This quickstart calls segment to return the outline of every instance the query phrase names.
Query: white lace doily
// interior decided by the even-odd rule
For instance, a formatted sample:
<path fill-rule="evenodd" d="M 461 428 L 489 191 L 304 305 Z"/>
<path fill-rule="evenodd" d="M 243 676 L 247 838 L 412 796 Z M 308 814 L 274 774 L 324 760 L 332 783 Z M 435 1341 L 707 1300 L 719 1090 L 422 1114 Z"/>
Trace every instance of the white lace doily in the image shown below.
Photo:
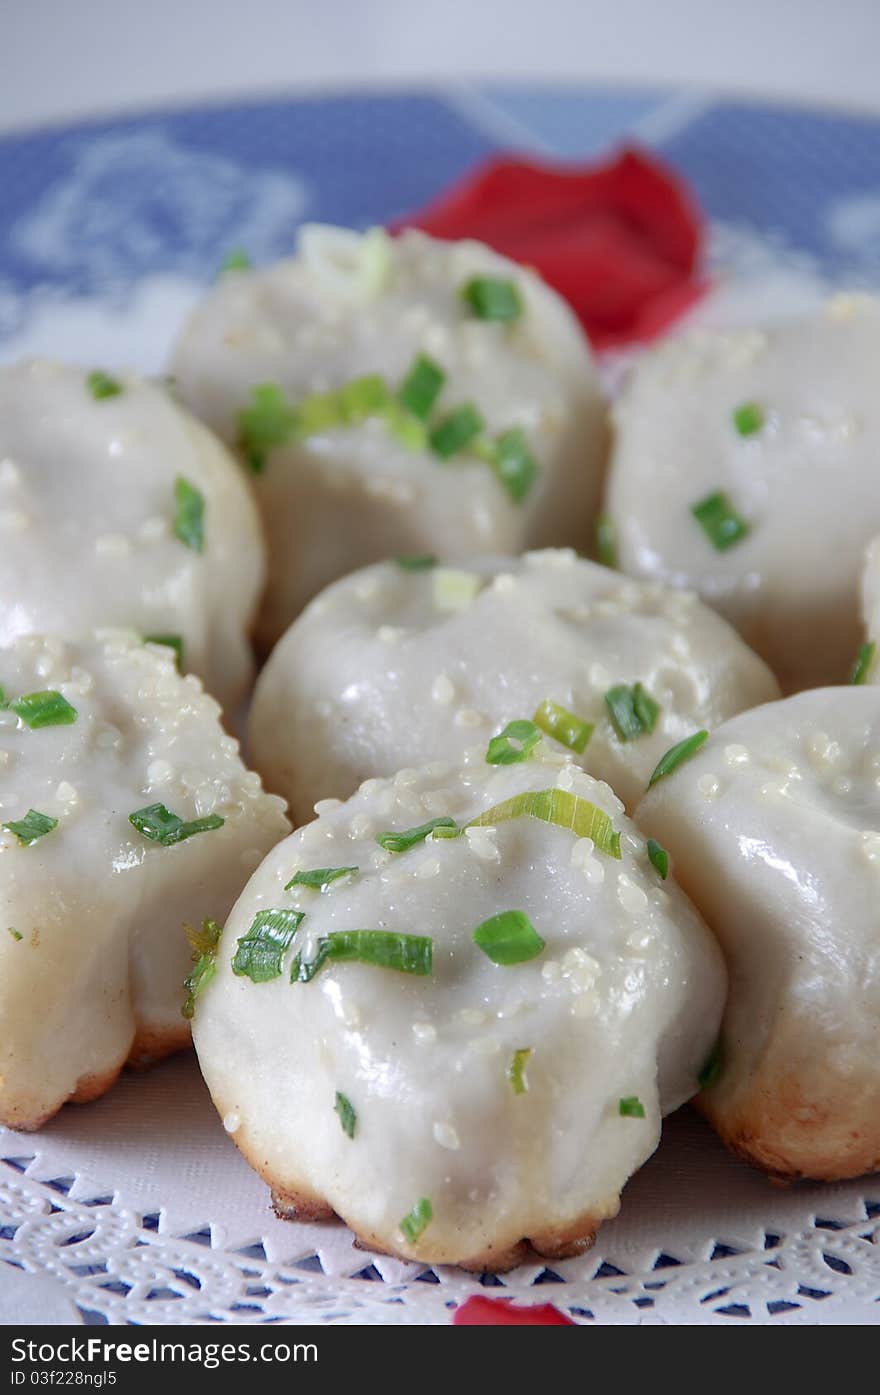
<path fill-rule="evenodd" d="M 358 1250 L 342 1224 L 299 1225 L 276 1220 L 269 1209 L 267 1191 L 222 1129 L 192 1057 L 182 1056 L 145 1075 L 127 1075 L 109 1095 L 92 1105 L 67 1108 L 36 1136 L 0 1129 L 0 1259 L 61 1282 L 86 1317 L 128 1322 L 279 1321 L 358 1323 L 448 1323 L 452 1308 L 471 1293 L 553 1303 L 579 1320 L 611 1323 L 874 1322 L 880 1314 L 880 1177 L 846 1184 L 779 1188 L 726 1153 L 705 1124 L 687 1108 L 667 1122 L 659 1152 L 626 1188 L 620 1217 L 602 1227 L 595 1249 L 573 1261 L 528 1264 L 500 1278 L 478 1278 L 441 1265 L 435 1270 Z"/>

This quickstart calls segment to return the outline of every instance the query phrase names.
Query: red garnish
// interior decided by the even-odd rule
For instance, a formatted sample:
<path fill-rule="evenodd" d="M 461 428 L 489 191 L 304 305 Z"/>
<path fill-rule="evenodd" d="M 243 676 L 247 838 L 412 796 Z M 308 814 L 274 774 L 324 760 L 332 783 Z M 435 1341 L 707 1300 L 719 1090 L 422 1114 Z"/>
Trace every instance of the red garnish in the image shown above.
<path fill-rule="evenodd" d="M 523 1307 L 514 1306 L 510 1298 L 493 1299 L 480 1296 L 471 1296 L 455 1310 L 452 1325 L 577 1325 L 550 1303 Z"/>
<path fill-rule="evenodd" d="M 693 195 L 681 179 L 652 155 L 628 148 L 602 165 L 553 165 L 506 157 L 493 159 L 459 181 L 436 200 L 394 226 L 415 227 L 443 239 L 477 238 L 514 260 L 533 267 L 571 304 L 595 347 L 604 348 L 653 337 L 697 299 L 706 287 L 697 274 L 703 221 Z"/>

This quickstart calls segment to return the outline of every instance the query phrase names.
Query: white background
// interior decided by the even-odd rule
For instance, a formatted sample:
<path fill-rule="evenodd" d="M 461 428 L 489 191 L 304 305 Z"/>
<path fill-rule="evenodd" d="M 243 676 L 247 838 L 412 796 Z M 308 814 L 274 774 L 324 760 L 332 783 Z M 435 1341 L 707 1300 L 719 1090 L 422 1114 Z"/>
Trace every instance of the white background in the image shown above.
<path fill-rule="evenodd" d="M 0 129 L 159 103 L 308 86 L 417 82 L 461 76 L 479 76 L 683 84 L 880 109 L 880 0 L 0 0 Z"/>

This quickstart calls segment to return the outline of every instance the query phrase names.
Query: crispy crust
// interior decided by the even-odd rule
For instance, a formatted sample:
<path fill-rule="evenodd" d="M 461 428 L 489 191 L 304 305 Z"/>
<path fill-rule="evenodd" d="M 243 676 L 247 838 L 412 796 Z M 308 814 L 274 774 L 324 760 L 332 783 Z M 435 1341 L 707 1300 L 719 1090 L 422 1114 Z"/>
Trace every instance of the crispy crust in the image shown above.
<path fill-rule="evenodd" d="M 880 1102 L 876 1089 L 867 1097 L 853 1094 L 852 1087 L 828 1077 L 822 1092 L 810 1092 L 796 1075 L 777 1077 L 767 1068 L 749 1085 L 732 1093 L 719 1090 L 702 1093 L 694 1102 L 732 1152 L 776 1181 L 790 1182 L 802 1179 L 834 1181 L 862 1176 L 880 1170 Z"/>
<path fill-rule="evenodd" d="M 145 1070 L 156 1064 L 171 1054 L 191 1047 L 191 1030 L 188 1022 L 181 1018 L 180 1024 L 162 1027 L 154 1027 L 138 1022 L 125 1064 L 133 1070 Z"/>
<path fill-rule="evenodd" d="M 48 1109 L 32 1112 L 34 1106 L 26 1103 L 17 1105 L 4 1111 L 0 1108 L 0 1122 L 6 1127 L 23 1132 L 36 1132 L 58 1113 L 65 1103 L 86 1104 L 96 1100 L 113 1086 L 121 1073 L 123 1061 L 103 1072 L 90 1074 L 80 1078 L 71 1092 L 67 1097 Z"/>
<path fill-rule="evenodd" d="M 616 1203 L 612 1211 L 604 1217 L 583 1216 L 566 1226 L 553 1228 L 498 1249 L 491 1246 L 479 1254 L 453 1262 L 462 1270 L 479 1273 L 487 1272 L 502 1273 L 522 1264 L 532 1252 L 543 1258 L 558 1260 L 570 1258 L 581 1254 L 593 1246 L 601 1219 L 607 1219 L 619 1209 Z M 300 1222 L 323 1222 L 336 1218 L 337 1214 L 325 1200 L 308 1191 L 271 1188 L 271 1202 L 275 1215 L 282 1220 Z M 371 1232 L 353 1230 L 355 1248 L 409 1260 L 414 1257 L 401 1248 L 393 1248 Z M 453 1261 L 431 1260 L 428 1256 L 424 1262 L 448 1263 Z"/>
<path fill-rule="evenodd" d="M 126 1056 L 108 1069 L 80 1077 L 69 1095 L 48 1109 L 37 1107 L 33 1098 L 6 1109 L 0 1103 L 0 1122 L 3 1126 L 23 1132 L 34 1132 L 40 1129 L 67 1104 L 88 1104 L 98 1099 L 113 1087 L 126 1066 L 136 1070 L 148 1069 L 172 1053 L 187 1048 L 191 1043 L 190 1027 L 182 1019 L 180 1027 L 152 1028 L 143 1024 L 139 1025 Z"/>

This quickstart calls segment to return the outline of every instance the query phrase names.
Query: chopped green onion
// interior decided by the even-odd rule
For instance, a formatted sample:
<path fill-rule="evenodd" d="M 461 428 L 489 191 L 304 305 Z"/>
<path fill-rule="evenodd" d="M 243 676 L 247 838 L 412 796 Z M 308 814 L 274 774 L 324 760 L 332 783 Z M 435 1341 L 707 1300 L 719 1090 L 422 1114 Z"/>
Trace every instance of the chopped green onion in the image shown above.
<path fill-rule="evenodd" d="M 739 405 L 733 412 L 733 422 L 738 433 L 744 437 L 757 433 L 762 429 L 765 419 L 763 409 L 756 402 L 749 402 Z"/>
<path fill-rule="evenodd" d="M 519 817 L 530 816 L 572 831 L 579 837 L 590 837 L 597 850 L 617 860 L 621 859 L 620 834 L 614 831 L 610 818 L 602 809 L 568 791 L 557 789 L 547 789 L 539 792 L 529 791 L 513 797 L 490 809 L 470 822 L 469 826 L 491 826 Z"/>
<path fill-rule="evenodd" d="M 241 247 L 237 247 L 230 250 L 225 257 L 219 269 L 221 274 L 230 271 L 238 271 L 249 270 L 252 265 L 251 261 L 247 253 Z"/>
<path fill-rule="evenodd" d="M 251 404 L 240 411 L 238 418 L 238 441 L 252 472 L 258 474 L 265 470 L 269 451 L 275 447 L 287 443 L 297 431 L 298 419 L 296 409 L 278 384 L 269 383 L 253 387 Z"/>
<path fill-rule="evenodd" d="M 721 491 L 717 491 L 692 506 L 691 512 L 716 550 L 723 551 L 736 543 L 746 536 L 749 530 L 748 524 L 733 508 L 727 495 Z"/>
<path fill-rule="evenodd" d="M 7 927 L 7 932 L 15 941 L 20 942 L 23 940 L 23 934 L 13 927 Z"/>
<path fill-rule="evenodd" d="M 343 1131 L 351 1140 L 355 1136 L 357 1117 L 356 1112 L 349 1099 L 338 1090 L 335 1095 L 335 1102 L 334 1109 L 338 1116 Z"/>
<path fill-rule="evenodd" d="M 182 1016 L 188 1020 L 193 1019 L 195 1000 L 213 979 L 216 973 L 216 953 L 223 928 L 213 919 L 205 919 L 200 930 L 189 927 L 185 927 L 192 950 L 194 967 L 184 981 L 186 996 L 182 1009 Z"/>
<path fill-rule="evenodd" d="M 36 842 L 57 827 L 59 821 L 31 808 L 22 820 L 4 822 L 2 827 L 13 833 L 22 846 L 29 846 Z"/>
<path fill-rule="evenodd" d="M 436 362 L 424 354 L 418 354 L 398 392 L 398 397 L 405 408 L 420 420 L 427 421 L 444 384 L 446 375 Z"/>
<path fill-rule="evenodd" d="M 292 962 L 290 982 L 309 982 L 329 959 L 345 962 L 358 962 L 413 975 L 428 976 L 433 972 L 433 940 L 429 937 L 400 932 L 361 929 L 357 930 L 332 932 L 318 941 L 315 957 L 311 962 L 302 962 L 300 954 Z"/>
<path fill-rule="evenodd" d="M 213 814 L 185 822 L 161 803 L 157 803 L 129 814 L 129 821 L 143 836 L 164 846 L 171 846 L 202 832 L 215 830 L 223 826 L 225 821 L 221 816 Z"/>
<path fill-rule="evenodd" d="M 477 926 L 473 933 L 474 942 L 493 963 L 502 966 L 511 966 L 532 960 L 544 950 L 545 943 L 525 913 L 517 910 L 509 910 L 494 915 Z"/>
<path fill-rule="evenodd" d="M 653 732 L 660 710 L 660 706 L 639 682 L 632 686 L 618 685 L 610 689 L 605 695 L 605 701 L 613 725 L 620 740 L 626 742 Z"/>
<path fill-rule="evenodd" d="M 443 459 L 447 459 L 465 448 L 483 428 L 483 420 L 479 412 L 472 404 L 466 403 L 448 414 L 429 434 L 429 441 L 432 451 Z"/>
<path fill-rule="evenodd" d="M 850 676 L 850 683 L 856 685 L 862 685 L 866 683 L 876 655 L 876 642 L 864 643 L 860 648 Z"/>
<path fill-rule="evenodd" d="M 298 871 L 285 886 L 284 890 L 289 890 L 298 885 L 323 892 L 334 882 L 341 878 L 355 874 L 359 871 L 357 866 L 346 867 L 313 869 L 306 871 Z"/>
<path fill-rule="evenodd" d="M 645 1110 L 643 1105 L 637 1096 L 619 1098 L 619 1113 L 621 1117 L 636 1118 L 645 1118 Z"/>
<path fill-rule="evenodd" d="M 0 687 L 0 709 L 5 709 L 8 705 L 8 701 L 6 697 L 5 691 L 1 685 Z"/>
<path fill-rule="evenodd" d="M 594 731 L 594 725 L 585 721 L 552 700 L 546 699 L 534 713 L 533 722 L 545 733 L 580 755 L 585 749 Z"/>
<path fill-rule="evenodd" d="M 376 842 L 387 851 L 398 853 L 407 851 L 417 844 L 423 841 L 435 830 L 439 828 L 458 829 L 456 822 L 450 816 L 442 816 L 430 820 L 424 824 L 402 832 L 388 831 L 377 835 Z"/>
<path fill-rule="evenodd" d="M 277 908 L 258 912 L 245 936 L 238 939 L 236 952 L 232 960 L 232 969 L 236 975 L 249 977 L 253 983 L 265 982 L 278 977 L 281 973 L 283 956 L 288 949 L 300 924 L 305 917 L 303 912 Z"/>
<path fill-rule="evenodd" d="M 661 758 L 654 770 L 648 782 L 648 788 L 652 787 L 655 783 L 672 772 L 681 764 L 696 754 L 708 738 L 709 733 L 705 730 L 700 730 L 670 748 Z"/>
<path fill-rule="evenodd" d="M 143 638 L 145 643 L 154 644 L 169 648 L 174 651 L 176 668 L 179 673 L 183 673 L 184 651 L 183 640 L 180 635 L 166 634 L 164 635 L 148 635 Z"/>
<path fill-rule="evenodd" d="M 647 850 L 649 859 L 663 881 L 668 876 L 668 854 L 661 844 L 650 837 L 647 841 Z"/>
<path fill-rule="evenodd" d="M 427 1197 L 419 1199 L 410 1212 L 400 1221 L 400 1229 L 406 1240 L 414 1244 L 421 1236 L 433 1218 L 433 1212 L 431 1202 Z"/>
<path fill-rule="evenodd" d="M 402 404 L 393 400 L 388 405 L 383 415 L 387 429 L 408 451 L 419 452 L 427 450 L 429 442 L 427 427 L 423 422 L 404 408 Z"/>
<path fill-rule="evenodd" d="M 201 553 L 204 546 L 204 516 L 205 500 L 201 492 L 182 476 L 178 476 L 175 483 L 175 497 L 176 507 L 173 528 L 176 537 L 189 548 Z"/>
<path fill-rule="evenodd" d="M 394 559 L 399 567 L 406 572 L 418 572 L 432 569 L 438 565 L 439 559 L 431 554 L 420 554 L 422 555 L 399 556 Z"/>
<path fill-rule="evenodd" d="M 715 1085 L 720 1077 L 722 1065 L 722 1050 L 720 1037 L 715 1043 L 706 1061 L 698 1074 L 698 1085 L 702 1091 Z"/>
<path fill-rule="evenodd" d="M 346 424 L 340 392 L 330 391 L 307 395 L 298 402 L 296 408 L 296 436 L 306 438 Z"/>
<path fill-rule="evenodd" d="M 467 608 L 482 588 L 485 579 L 478 574 L 460 569 L 438 566 L 433 575 L 433 599 L 435 607 L 440 611 L 450 613 L 460 612 Z"/>
<path fill-rule="evenodd" d="M 541 732 L 535 723 L 525 719 L 511 721 L 501 732 L 490 740 L 485 758 L 487 763 L 495 765 L 504 765 L 523 762 L 528 759 L 532 751 L 541 739 Z"/>
<path fill-rule="evenodd" d="M 123 386 L 119 381 L 100 370 L 96 370 L 89 373 L 87 380 L 88 387 L 93 397 L 96 401 L 104 400 L 122 394 Z"/>
<path fill-rule="evenodd" d="M 528 1083 L 525 1072 L 528 1061 L 532 1053 L 532 1047 L 517 1049 L 514 1053 L 508 1071 L 508 1079 L 514 1094 L 521 1095 L 528 1092 Z"/>
<path fill-rule="evenodd" d="M 519 290 L 514 280 L 484 276 L 472 277 L 462 288 L 461 293 L 464 300 L 470 305 L 473 312 L 479 319 L 505 322 L 516 320 L 523 313 L 523 305 Z"/>
<path fill-rule="evenodd" d="M 9 708 L 25 722 L 28 727 L 35 729 L 49 726 L 73 724 L 77 719 L 77 710 L 57 690 L 45 690 L 25 695 L 8 704 Z"/>
<path fill-rule="evenodd" d="M 598 516 L 596 524 L 596 551 L 599 562 L 606 567 L 613 569 L 617 567 L 617 543 L 615 526 L 610 515 L 605 512 Z"/>
<path fill-rule="evenodd" d="M 521 428 L 513 427 L 499 435 L 494 446 L 494 458 L 492 463 L 499 480 L 515 503 L 521 503 L 531 490 L 538 473 L 538 467 L 531 453 L 525 434 Z"/>
<path fill-rule="evenodd" d="M 353 380 L 339 390 L 338 399 L 342 421 L 347 424 L 358 424 L 369 417 L 383 414 L 391 400 L 391 392 L 384 378 L 378 374 L 368 374 Z"/>

